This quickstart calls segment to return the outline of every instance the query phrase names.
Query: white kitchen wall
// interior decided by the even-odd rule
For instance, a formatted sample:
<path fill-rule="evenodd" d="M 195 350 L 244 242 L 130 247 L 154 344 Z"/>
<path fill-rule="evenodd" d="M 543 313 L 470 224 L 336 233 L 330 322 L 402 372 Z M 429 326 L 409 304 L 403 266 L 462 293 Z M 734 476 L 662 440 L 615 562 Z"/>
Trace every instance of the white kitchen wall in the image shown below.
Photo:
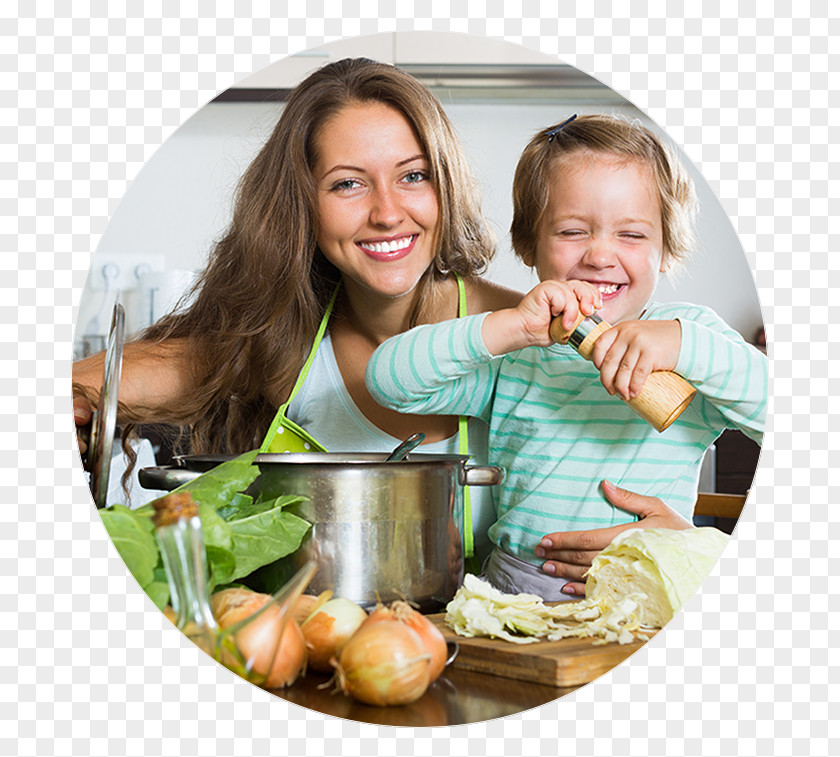
<path fill-rule="evenodd" d="M 172 273 L 170 289 L 182 286 L 188 272 L 201 269 L 212 244 L 226 226 L 236 182 L 280 115 L 281 103 L 212 102 L 196 113 L 155 153 L 130 186 L 101 239 L 80 304 L 76 333 L 78 342 L 103 304 L 107 312 L 114 293 L 106 290 L 101 268 L 109 262 L 120 266 L 119 287 L 127 312 L 127 328 L 131 332 L 143 326 L 148 310 L 148 286 L 141 290 L 136 273 L 139 265 Z M 525 291 L 537 280 L 512 254 L 507 233 L 511 216 L 510 187 L 518 154 L 536 130 L 576 113 L 599 111 L 621 112 L 648 120 L 628 103 L 593 80 L 591 86 L 558 87 L 550 92 L 505 86 L 460 90 L 442 80 L 436 89 L 457 129 L 482 188 L 485 210 L 499 238 L 499 252 L 487 274 L 490 278 Z M 739 241 L 717 198 L 690 162 L 700 197 L 701 211 L 698 225 L 700 246 L 688 269 L 676 281 L 661 284 L 656 296 L 661 300 L 686 300 L 710 305 L 750 341 L 763 323 L 754 282 Z M 277 63 L 241 83 L 248 87 L 287 87 L 331 58 L 364 54 L 406 65 L 439 63 L 442 76 L 448 64 L 478 63 L 533 66 L 538 60 L 556 66 L 559 62 L 512 44 L 463 35 L 407 32 L 348 40 Z M 162 288 L 159 295 L 172 302 L 172 292 Z"/>

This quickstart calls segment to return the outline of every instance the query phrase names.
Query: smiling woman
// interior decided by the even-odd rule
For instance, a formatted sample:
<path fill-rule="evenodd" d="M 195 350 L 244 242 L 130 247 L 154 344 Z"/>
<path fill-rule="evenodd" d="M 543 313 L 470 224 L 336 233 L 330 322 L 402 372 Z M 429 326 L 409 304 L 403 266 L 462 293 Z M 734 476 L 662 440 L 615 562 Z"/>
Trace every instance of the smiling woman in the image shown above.
<path fill-rule="evenodd" d="M 422 451 L 444 453 L 470 452 L 479 463 L 487 462 L 487 426 L 479 420 L 469 421 L 469 441 L 460 433 L 458 417 L 404 415 L 382 407 L 371 398 L 363 381 L 367 360 L 383 340 L 414 325 L 511 306 L 519 301 L 519 294 L 479 277 L 494 253 L 494 239 L 480 211 L 479 194 L 450 121 L 435 96 L 410 75 L 394 67 L 364 59 L 343 59 L 315 71 L 292 92 L 274 129 L 240 180 L 231 224 L 215 247 L 191 294 L 189 306 L 166 315 L 126 348 L 119 396 L 124 406 L 120 421 L 173 423 L 187 429 L 192 452 L 237 453 L 267 445 L 290 421 L 331 452 L 390 451 L 405 437 L 422 431 L 427 439 Z M 102 358 L 96 355 L 74 365 L 76 420 L 83 425 L 91 414 L 88 396 L 101 382 Z M 481 542 L 494 515 L 488 493 L 474 493 L 474 528 Z"/>

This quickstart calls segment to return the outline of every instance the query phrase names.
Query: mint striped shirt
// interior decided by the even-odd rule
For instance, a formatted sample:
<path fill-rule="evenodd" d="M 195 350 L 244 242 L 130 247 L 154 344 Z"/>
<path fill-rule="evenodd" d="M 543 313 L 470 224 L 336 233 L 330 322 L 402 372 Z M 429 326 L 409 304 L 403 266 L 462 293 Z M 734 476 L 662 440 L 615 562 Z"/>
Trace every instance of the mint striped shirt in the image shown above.
<path fill-rule="evenodd" d="M 768 375 L 766 358 L 707 307 L 683 303 L 651 304 L 642 318 L 653 320 L 680 320 L 683 340 L 676 370 L 699 389 L 689 408 L 663 433 L 657 432 L 616 397 L 606 394 L 597 369 L 568 346 L 533 347 L 495 357 L 489 354 L 480 336 L 486 313 L 413 329 L 384 342 L 369 361 L 366 380 L 373 397 L 383 405 L 405 413 L 471 415 L 489 423 L 489 461 L 508 470 L 505 482 L 494 489 L 496 521 L 489 530 L 490 539 L 504 551 L 534 564 L 541 564 L 533 550 L 543 536 L 552 532 L 599 528 L 631 522 L 637 517 L 610 505 L 599 488 L 604 477 L 631 491 L 658 497 L 690 520 L 704 453 L 725 428 L 739 429 L 760 445 L 764 427 Z"/>

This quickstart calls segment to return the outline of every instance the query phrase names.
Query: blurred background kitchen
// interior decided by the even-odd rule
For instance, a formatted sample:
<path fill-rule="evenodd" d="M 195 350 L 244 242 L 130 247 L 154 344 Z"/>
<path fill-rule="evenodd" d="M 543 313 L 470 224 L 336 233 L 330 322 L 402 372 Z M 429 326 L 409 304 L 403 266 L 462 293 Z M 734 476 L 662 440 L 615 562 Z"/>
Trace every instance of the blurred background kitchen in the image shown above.
<path fill-rule="evenodd" d="M 635 117 L 659 132 L 663 131 L 620 95 L 591 77 L 548 56 L 503 41 L 462 34 L 430 32 L 394 32 L 343 40 L 286 58 L 246 78 L 198 111 L 163 144 L 139 173 L 116 210 L 97 248 L 79 306 L 73 357 L 77 359 L 103 348 L 117 291 L 126 309 L 127 334 L 139 331 L 168 310 L 184 292 L 228 222 L 237 181 L 274 126 L 289 90 L 314 69 L 341 57 L 364 56 L 397 65 L 416 76 L 439 96 L 455 126 L 482 190 L 484 209 L 498 236 L 498 254 L 487 272 L 488 278 L 525 292 L 537 282 L 536 276 L 513 256 L 508 233 L 512 213 L 511 184 L 519 153 L 536 131 L 576 113 L 613 112 Z M 674 278 L 662 280 L 654 298 L 660 301 L 686 300 L 710 306 L 749 341 L 763 346 L 763 324 L 756 288 L 740 243 L 718 199 L 692 164 L 682 155 L 695 179 L 700 202 L 698 222 L 699 247 L 689 265 Z M 751 485 L 759 450 L 741 434 L 728 432 L 719 441 L 717 455 L 711 454 L 702 486 L 704 491 L 744 492 Z"/>

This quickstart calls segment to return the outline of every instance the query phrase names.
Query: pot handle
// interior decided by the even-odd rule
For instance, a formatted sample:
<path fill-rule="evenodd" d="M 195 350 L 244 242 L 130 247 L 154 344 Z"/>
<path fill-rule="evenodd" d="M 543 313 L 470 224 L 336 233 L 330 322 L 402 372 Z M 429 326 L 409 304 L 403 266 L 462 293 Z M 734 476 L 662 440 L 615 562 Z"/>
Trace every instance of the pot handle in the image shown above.
<path fill-rule="evenodd" d="M 141 486 L 146 489 L 171 491 L 201 475 L 200 471 L 171 466 L 141 468 L 138 472 L 138 479 Z"/>
<path fill-rule="evenodd" d="M 500 484 L 505 480 L 506 472 L 504 468 L 497 466 L 464 466 L 461 484 L 467 486 L 491 486 Z"/>

